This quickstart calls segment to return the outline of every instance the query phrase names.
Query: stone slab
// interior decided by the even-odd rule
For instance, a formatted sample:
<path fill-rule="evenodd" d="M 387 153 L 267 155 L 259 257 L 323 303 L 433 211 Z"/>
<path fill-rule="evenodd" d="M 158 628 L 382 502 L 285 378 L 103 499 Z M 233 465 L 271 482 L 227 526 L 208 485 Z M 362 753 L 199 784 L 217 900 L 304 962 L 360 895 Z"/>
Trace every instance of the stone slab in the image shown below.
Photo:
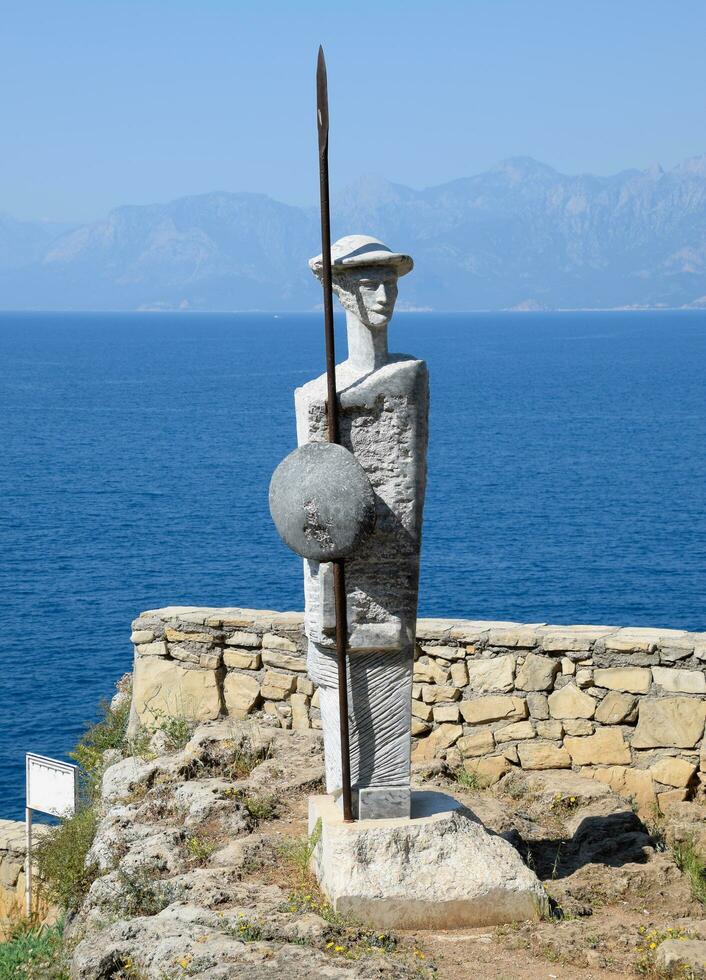
<path fill-rule="evenodd" d="M 517 851 L 503 838 L 490 834 L 472 812 L 447 794 L 422 791 L 412 793 L 411 817 L 386 820 L 363 820 L 346 824 L 331 796 L 314 796 L 309 799 L 309 833 L 317 841 L 312 854 L 312 868 L 335 910 L 377 929 L 401 928 L 412 929 L 482 927 L 542 917 L 547 902 L 545 892 L 534 873 L 523 863 Z"/>

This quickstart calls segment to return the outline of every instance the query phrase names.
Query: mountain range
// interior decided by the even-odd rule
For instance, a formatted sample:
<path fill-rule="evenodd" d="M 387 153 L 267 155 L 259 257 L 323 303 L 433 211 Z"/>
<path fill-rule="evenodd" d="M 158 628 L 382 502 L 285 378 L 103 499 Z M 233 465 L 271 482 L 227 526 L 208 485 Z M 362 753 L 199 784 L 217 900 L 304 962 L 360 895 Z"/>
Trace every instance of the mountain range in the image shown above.
<path fill-rule="evenodd" d="M 404 282 L 398 308 L 448 310 L 706 307 L 706 154 L 669 169 L 627 170 L 612 176 L 568 176 L 530 158 L 512 158 L 483 173 L 419 191 L 378 178 L 362 178 L 332 200 L 333 236 L 365 232 L 413 255 L 416 269 Z M 307 268 L 307 258 L 320 251 L 318 209 L 286 205 L 262 194 L 214 192 L 160 204 L 118 207 L 101 220 L 78 226 L 21 221 L 0 214 L 0 308 L 8 310 L 152 310 L 301 311 L 316 309 L 321 301 L 320 287 Z"/>

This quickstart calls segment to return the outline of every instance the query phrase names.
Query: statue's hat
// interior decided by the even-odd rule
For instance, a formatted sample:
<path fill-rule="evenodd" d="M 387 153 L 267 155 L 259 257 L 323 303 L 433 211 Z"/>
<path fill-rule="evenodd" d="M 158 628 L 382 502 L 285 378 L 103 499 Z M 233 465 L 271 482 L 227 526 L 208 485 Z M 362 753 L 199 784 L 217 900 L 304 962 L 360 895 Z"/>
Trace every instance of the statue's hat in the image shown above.
<path fill-rule="evenodd" d="M 350 235 L 337 240 L 331 247 L 332 274 L 342 273 L 351 268 L 377 266 L 388 266 L 394 268 L 399 276 L 407 274 L 413 267 L 413 261 L 410 255 L 394 252 L 386 245 L 376 238 L 365 235 Z M 314 275 L 321 276 L 323 264 L 321 253 L 308 261 Z"/>

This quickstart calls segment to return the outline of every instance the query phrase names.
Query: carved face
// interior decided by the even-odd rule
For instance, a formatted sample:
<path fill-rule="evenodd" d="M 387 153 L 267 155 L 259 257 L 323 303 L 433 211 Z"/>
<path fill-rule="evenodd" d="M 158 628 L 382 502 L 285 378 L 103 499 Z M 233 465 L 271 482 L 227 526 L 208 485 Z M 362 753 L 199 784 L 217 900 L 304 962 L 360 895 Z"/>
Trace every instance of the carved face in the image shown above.
<path fill-rule="evenodd" d="M 371 329 L 384 327 L 391 318 L 398 293 L 397 281 L 399 277 L 394 269 L 382 267 L 371 266 L 357 268 L 336 275 L 333 281 L 333 287 L 344 309 L 356 315 L 364 325 Z"/>

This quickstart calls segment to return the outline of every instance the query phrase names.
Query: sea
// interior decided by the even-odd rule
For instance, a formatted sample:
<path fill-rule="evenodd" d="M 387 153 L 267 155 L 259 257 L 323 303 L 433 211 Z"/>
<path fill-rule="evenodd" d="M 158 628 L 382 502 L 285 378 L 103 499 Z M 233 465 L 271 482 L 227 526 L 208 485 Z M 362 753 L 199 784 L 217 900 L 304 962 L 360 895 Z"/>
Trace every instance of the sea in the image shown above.
<path fill-rule="evenodd" d="M 325 369 L 320 314 L 1 313 L 0 326 L 0 818 L 21 818 L 24 805 L 24 754 L 28 750 L 64 759 L 119 677 L 131 668 L 130 622 L 141 610 L 174 604 L 302 609 L 301 563 L 280 543 L 269 516 L 267 498 L 270 473 L 295 444 L 293 389 Z M 419 613 L 426 616 L 706 629 L 706 312 L 397 313 L 390 327 L 391 347 L 428 360 L 431 382 L 429 467 Z M 336 324 L 338 351 L 345 357 L 344 323 Z"/>

